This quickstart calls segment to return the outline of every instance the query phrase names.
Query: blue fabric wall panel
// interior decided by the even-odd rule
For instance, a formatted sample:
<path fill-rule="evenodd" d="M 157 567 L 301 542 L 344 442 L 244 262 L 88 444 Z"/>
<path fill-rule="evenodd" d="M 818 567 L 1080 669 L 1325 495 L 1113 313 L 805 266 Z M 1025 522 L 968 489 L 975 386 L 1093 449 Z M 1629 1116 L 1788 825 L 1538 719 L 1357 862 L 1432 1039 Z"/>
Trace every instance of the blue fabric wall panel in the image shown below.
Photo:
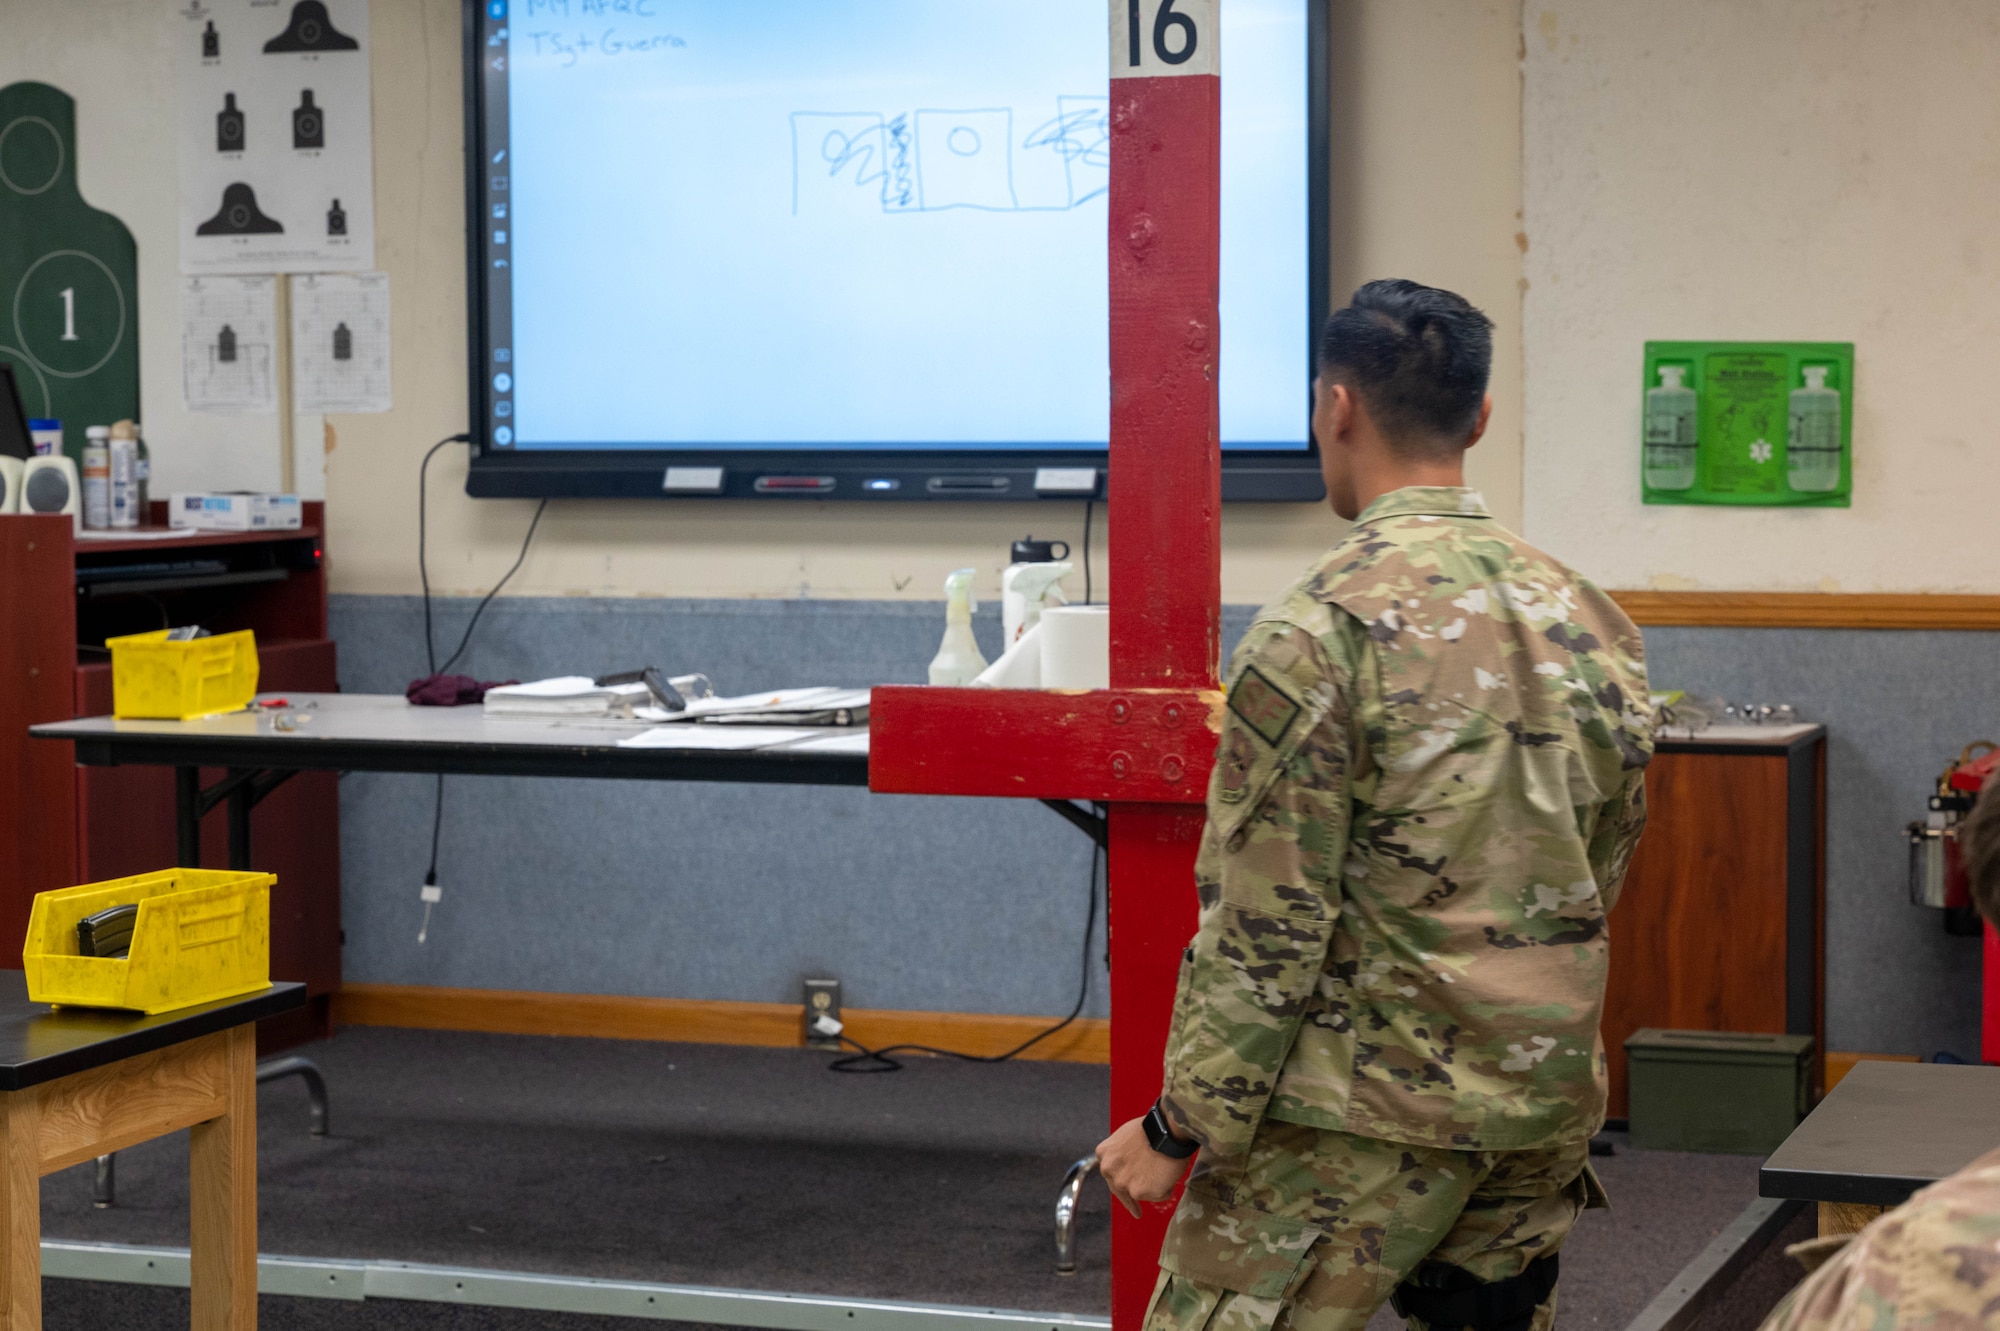
<path fill-rule="evenodd" d="M 856 789 L 470 778 L 448 779 L 440 877 L 446 891 L 425 946 L 416 943 L 434 778 L 354 773 L 342 783 L 345 974 L 350 981 L 795 1002 L 805 975 L 838 976 L 853 1006 L 1059 1015 L 1073 1002 L 1079 975 L 1091 845 L 1038 803 L 874 796 Z M 886 603 L 524 599 L 495 601 L 461 667 L 488 679 L 600 672 L 649 663 L 708 672 L 725 692 L 811 683 L 920 681 L 943 628 L 942 606 Z M 423 670 L 421 603 L 414 598 L 337 596 L 332 610 L 346 690 L 395 693 Z M 441 657 L 455 644 L 472 604 L 458 599 L 437 602 Z M 1100 909 L 1090 1014 L 1105 1014 Z M 998 644 L 997 616 L 981 616 L 989 652 Z"/>
<path fill-rule="evenodd" d="M 349 980 L 792 1002 L 804 974 L 838 975 L 855 1006 L 1028 1013 L 1065 1012 L 1075 990 L 1090 849 L 1085 839 L 1034 803 L 873 796 L 854 790 L 463 778 L 448 782 L 441 876 L 447 890 L 428 945 L 415 945 L 433 787 L 429 778 L 354 774 L 342 784 L 346 973 Z M 1905 903 L 1902 824 L 1918 815 L 1940 765 L 1971 738 L 2000 737 L 2000 634 L 1690 628 L 1646 632 L 1654 685 L 1686 687 L 1751 701 L 1789 701 L 1829 727 L 1828 1018 L 1831 1048 L 1890 1052 L 1977 1051 L 1977 943 L 1943 935 L 1937 916 Z M 490 679 L 608 671 L 648 663 L 709 672 L 724 691 L 817 683 L 920 682 L 943 627 L 941 604 L 886 602 L 508 598 L 493 603 L 461 668 Z M 335 596 L 332 607 L 344 688 L 392 693 L 423 671 L 421 603 L 414 597 Z M 438 601 L 440 656 L 455 646 L 473 602 Z M 1225 649 L 1243 634 L 1253 608 L 1225 607 Z M 989 605 L 976 626 L 989 657 L 998 649 L 998 619 Z M 1091 1013 L 1103 1015 L 1101 917 Z"/>

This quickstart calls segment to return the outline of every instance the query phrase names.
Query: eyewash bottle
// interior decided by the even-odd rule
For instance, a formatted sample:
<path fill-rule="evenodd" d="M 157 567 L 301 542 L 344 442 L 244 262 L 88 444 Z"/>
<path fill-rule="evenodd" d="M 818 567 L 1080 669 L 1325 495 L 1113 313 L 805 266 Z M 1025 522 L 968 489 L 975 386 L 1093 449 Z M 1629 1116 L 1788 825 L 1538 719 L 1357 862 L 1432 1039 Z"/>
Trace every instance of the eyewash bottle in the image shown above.
<path fill-rule="evenodd" d="M 1796 492 L 1823 492 L 1838 489 L 1841 477 L 1841 404 L 1839 391 L 1826 386 L 1828 366 L 1808 366 L 1803 369 L 1805 384 L 1789 394 L 1789 430 L 1787 444 L 1789 488 Z"/>
<path fill-rule="evenodd" d="M 934 686 L 962 686 L 968 684 L 985 669 L 987 664 L 973 635 L 971 615 L 976 606 L 972 596 L 972 582 L 976 571 L 970 567 L 949 573 L 944 584 L 947 600 L 947 623 L 940 650 L 930 663 L 928 674 L 929 683 Z"/>
<path fill-rule="evenodd" d="M 1647 390 L 1643 434 L 1643 466 L 1645 486 L 1656 491 L 1685 490 L 1695 485 L 1696 470 L 1698 395 L 1684 384 L 1686 366 L 1664 365 L 1659 367 L 1661 384 Z"/>

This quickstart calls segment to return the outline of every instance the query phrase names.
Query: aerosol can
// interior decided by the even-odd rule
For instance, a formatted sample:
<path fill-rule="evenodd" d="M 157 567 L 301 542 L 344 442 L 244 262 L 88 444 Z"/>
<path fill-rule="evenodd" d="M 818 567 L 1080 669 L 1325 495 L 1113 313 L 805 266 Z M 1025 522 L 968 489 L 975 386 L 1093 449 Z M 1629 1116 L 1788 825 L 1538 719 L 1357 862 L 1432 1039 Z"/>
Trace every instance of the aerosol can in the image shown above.
<path fill-rule="evenodd" d="M 947 575 L 944 586 L 947 599 L 947 624 L 939 651 L 930 663 L 928 675 L 929 683 L 934 686 L 962 686 L 968 684 L 986 668 L 987 662 L 981 653 L 973 634 L 971 615 L 976 606 L 972 596 L 972 583 L 976 570 L 967 567 Z"/>

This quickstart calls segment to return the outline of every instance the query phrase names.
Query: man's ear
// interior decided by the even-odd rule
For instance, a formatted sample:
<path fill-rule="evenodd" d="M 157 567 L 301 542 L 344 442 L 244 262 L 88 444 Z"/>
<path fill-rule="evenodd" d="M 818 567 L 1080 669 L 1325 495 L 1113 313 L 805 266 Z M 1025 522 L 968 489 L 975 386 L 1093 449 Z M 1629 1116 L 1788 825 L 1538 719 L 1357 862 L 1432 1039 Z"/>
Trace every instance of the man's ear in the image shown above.
<path fill-rule="evenodd" d="M 1335 383 L 1328 386 L 1331 432 L 1336 439 L 1346 440 L 1351 435 L 1354 427 L 1357 404 L 1346 384 Z"/>
<path fill-rule="evenodd" d="M 1487 429 L 1493 408 L 1492 394 L 1488 393 L 1483 396 L 1481 408 L 1475 424 L 1464 446 L 1469 449 L 1480 441 Z"/>

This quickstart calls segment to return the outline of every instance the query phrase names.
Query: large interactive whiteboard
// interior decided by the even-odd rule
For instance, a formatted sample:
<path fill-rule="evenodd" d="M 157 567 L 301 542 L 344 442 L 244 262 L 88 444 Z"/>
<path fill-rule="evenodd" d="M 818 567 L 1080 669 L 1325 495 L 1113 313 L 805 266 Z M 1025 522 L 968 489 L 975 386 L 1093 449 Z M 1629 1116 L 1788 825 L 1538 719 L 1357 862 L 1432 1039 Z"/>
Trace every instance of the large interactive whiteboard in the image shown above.
<path fill-rule="evenodd" d="M 468 49 L 478 57 L 474 239 L 482 317 L 475 336 L 481 443 L 488 456 L 559 452 L 754 453 L 1102 454 L 1108 433 L 1106 206 L 1110 98 L 1106 0 L 481 0 Z M 1313 278 L 1309 0 L 1228 0 L 1222 18 L 1223 124 L 1221 425 L 1225 450 L 1299 457 L 1306 454 Z"/>

